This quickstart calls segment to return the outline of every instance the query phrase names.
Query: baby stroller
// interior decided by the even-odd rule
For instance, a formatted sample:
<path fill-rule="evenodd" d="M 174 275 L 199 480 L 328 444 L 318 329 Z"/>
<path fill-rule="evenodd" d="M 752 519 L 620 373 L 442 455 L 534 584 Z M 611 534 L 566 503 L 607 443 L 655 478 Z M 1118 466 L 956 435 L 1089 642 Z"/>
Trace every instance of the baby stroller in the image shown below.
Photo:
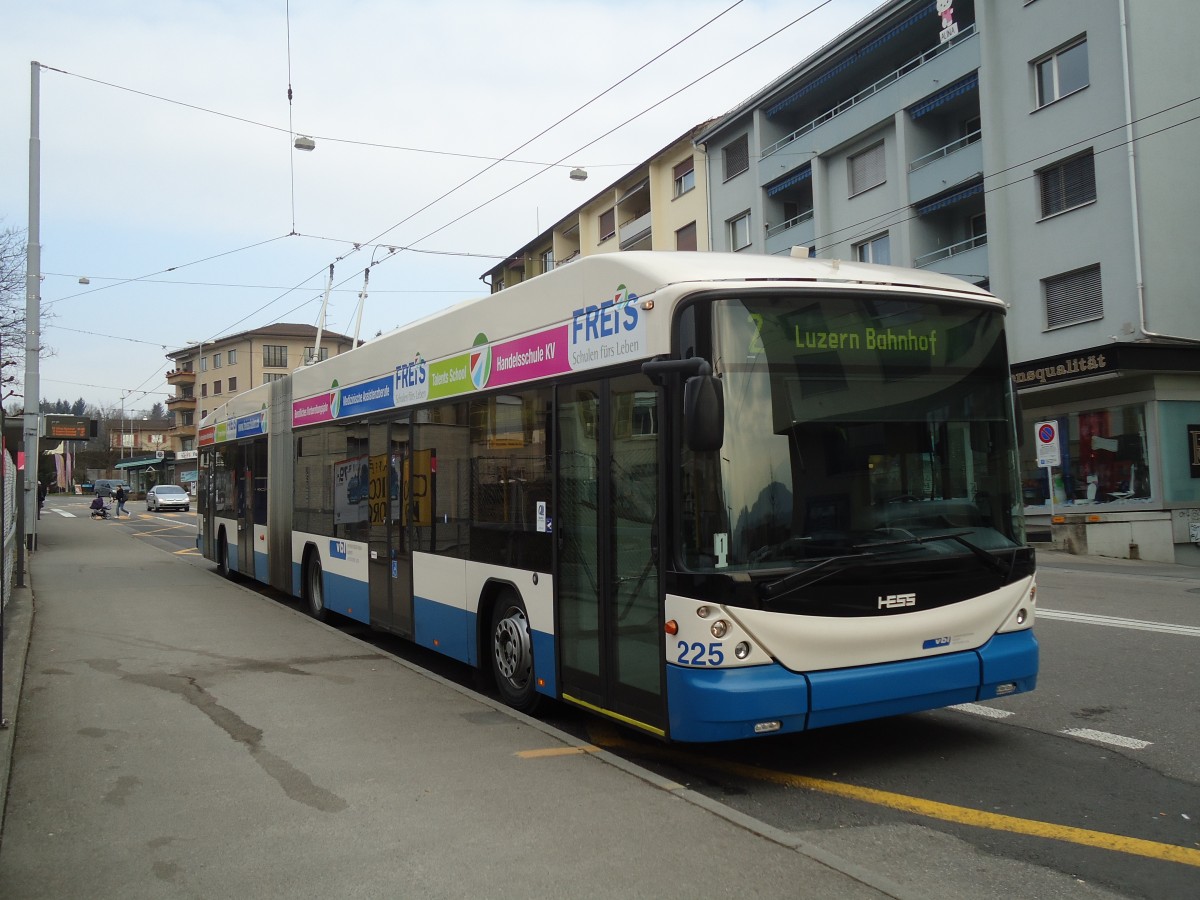
<path fill-rule="evenodd" d="M 97 496 L 92 502 L 90 506 L 91 516 L 93 518 L 107 519 L 109 516 L 109 511 L 110 507 L 106 505 L 101 497 Z"/>

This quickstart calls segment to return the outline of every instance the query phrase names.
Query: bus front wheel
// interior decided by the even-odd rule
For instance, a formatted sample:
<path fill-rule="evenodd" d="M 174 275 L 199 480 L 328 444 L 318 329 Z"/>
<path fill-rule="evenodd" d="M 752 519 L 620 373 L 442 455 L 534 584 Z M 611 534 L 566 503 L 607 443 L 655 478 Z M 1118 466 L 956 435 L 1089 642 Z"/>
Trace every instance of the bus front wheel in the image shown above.
<path fill-rule="evenodd" d="M 491 636 L 491 652 L 493 674 L 500 698 L 508 705 L 522 712 L 532 713 L 538 705 L 541 696 L 536 692 L 533 665 L 532 639 L 525 607 L 519 596 L 514 591 L 505 591 L 498 600 L 493 610 Z"/>
<path fill-rule="evenodd" d="M 319 558 L 314 554 L 308 560 L 305 566 L 303 598 L 309 615 L 320 621 L 325 621 L 327 617 L 327 611 L 323 599 L 323 575 L 322 568 Z"/>

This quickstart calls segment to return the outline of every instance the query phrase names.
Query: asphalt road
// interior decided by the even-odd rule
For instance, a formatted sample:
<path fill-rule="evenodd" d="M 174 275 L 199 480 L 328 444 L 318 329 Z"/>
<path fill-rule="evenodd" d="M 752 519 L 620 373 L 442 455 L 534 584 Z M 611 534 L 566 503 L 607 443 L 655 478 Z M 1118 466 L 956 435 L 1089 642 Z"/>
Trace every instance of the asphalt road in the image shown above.
<path fill-rule="evenodd" d="M 665 745 L 554 703 L 540 715 L 550 723 L 688 786 L 773 827 L 804 835 L 806 840 L 836 854 L 869 832 L 879 850 L 872 867 L 899 875 L 924 866 L 934 881 L 931 896 L 1012 897 L 1011 884 L 991 881 L 986 865 L 966 873 L 960 864 L 965 846 L 1010 868 L 1014 861 L 1028 867 L 1022 897 L 1060 896 L 1065 875 L 1081 897 L 1192 898 L 1200 895 L 1200 641 L 1200 570 L 1044 554 L 1040 554 L 1038 635 L 1041 646 L 1040 686 L 1030 694 L 945 710 L 736 744 Z M 131 539 L 150 541 L 198 566 L 213 568 L 194 549 L 195 513 L 148 513 L 142 503 L 130 503 L 133 517 L 97 526 L 128 528 Z M 391 637 L 343 623 L 362 638 L 465 684 L 473 684 L 472 671 Z M 43 514 L 87 515 L 86 498 L 53 498 Z"/>

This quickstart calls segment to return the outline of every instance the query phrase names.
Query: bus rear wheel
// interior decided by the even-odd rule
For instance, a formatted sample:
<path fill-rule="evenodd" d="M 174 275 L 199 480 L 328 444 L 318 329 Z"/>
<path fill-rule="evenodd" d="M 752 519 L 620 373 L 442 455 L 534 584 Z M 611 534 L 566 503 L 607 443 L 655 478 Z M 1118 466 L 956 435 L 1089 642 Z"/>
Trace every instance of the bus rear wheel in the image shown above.
<path fill-rule="evenodd" d="M 319 621 L 326 621 L 328 613 L 323 600 L 323 575 L 322 568 L 319 558 L 314 554 L 308 560 L 304 568 L 303 597 L 308 614 Z"/>
<path fill-rule="evenodd" d="M 491 634 L 491 654 L 493 675 L 501 699 L 508 705 L 522 712 L 532 713 L 539 704 L 540 696 L 536 691 L 533 667 L 532 639 L 525 607 L 519 596 L 514 591 L 505 591 L 498 600 L 493 610 Z"/>

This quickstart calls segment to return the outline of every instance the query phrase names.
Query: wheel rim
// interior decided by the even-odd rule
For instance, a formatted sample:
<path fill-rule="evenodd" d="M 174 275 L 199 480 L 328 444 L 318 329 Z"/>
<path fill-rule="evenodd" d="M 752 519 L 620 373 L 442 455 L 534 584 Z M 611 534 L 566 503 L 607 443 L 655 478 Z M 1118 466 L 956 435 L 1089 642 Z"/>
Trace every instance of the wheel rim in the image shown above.
<path fill-rule="evenodd" d="M 522 610 L 515 607 L 509 609 L 503 618 L 497 623 L 494 638 L 494 653 L 498 673 L 516 688 L 523 688 L 529 681 L 532 658 L 528 622 Z"/>

